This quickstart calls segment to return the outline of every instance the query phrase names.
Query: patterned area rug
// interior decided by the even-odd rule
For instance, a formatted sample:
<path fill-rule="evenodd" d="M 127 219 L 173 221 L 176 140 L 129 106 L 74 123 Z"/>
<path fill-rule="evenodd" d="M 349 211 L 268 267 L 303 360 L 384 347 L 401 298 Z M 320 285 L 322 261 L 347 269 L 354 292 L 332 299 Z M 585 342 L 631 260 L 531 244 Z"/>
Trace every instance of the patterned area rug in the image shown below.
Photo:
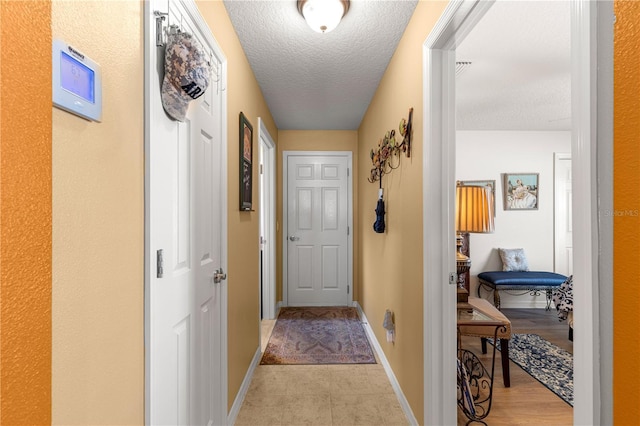
<path fill-rule="evenodd" d="M 264 365 L 319 364 L 376 364 L 375 358 L 356 309 L 351 307 L 286 307 L 281 309 L 261 362 Z"/>
<path fill-rule="evenodd" d="M 509 358 L 526 372 L 573 407 L 573 357 L 570 353 L 535 334 L 513 334 L 509 342 Z"/>

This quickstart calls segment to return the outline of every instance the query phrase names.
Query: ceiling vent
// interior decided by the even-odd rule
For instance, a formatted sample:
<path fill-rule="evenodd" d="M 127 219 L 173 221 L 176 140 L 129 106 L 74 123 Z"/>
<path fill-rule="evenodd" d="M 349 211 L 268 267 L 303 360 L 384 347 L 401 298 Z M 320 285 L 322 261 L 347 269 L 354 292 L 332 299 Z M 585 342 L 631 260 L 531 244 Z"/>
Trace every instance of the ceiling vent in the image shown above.
<path fill-rule="evenodd" d="M 456 64 L 455 73 L 456 77 L 457 77 L 470 67 L 472 63 L 467 61 L 458 62 L 457 60 Z"/>

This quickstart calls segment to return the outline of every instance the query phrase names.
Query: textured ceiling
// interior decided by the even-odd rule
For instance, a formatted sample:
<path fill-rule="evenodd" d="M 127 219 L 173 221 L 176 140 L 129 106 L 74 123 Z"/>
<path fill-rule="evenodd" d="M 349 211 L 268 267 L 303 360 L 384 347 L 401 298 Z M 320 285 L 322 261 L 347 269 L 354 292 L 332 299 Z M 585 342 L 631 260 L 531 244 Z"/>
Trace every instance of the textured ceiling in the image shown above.
<path fill-rule="evenodd" d="M 571 130 L 570 65 L 570 6 L 568 1 L 512 1 L 498 0 L 470 33 L 456 49 L 456 60 L 473 63 L 456 78 L 456 90 L 457 128 L 461 130 Z"/>
<path fill-rule="evenodd" d="M 310 29 L 298 11 L 296 1 L 269 1 L 225 0 L 224 2 L 238 36 L 278 128 L 282 130 L 357 130 L 416 5 L 416 0 L 392 1 L 352 0 L 350 8 L 337 29 L 325 34 L 319 34 Z"/>
<path fill-rule="evenodd" d="M 352 0 L 350 9 L 336 29 L 328 34 L 319 34 L 311 30 L 297 10 L 296 0 L 224 0 L 229 15 L 277 126 L 280 130 L 357 130 L 392 55 L 417 4 L 417 0 Z M 570 130 L 570 73 L 569 2 L 564 0 L 546 1 L 498 0 L 456 50 L 457 60 L 473 62 L 471 66 L 456 78 L 457 128 L 463 130 Z"/>

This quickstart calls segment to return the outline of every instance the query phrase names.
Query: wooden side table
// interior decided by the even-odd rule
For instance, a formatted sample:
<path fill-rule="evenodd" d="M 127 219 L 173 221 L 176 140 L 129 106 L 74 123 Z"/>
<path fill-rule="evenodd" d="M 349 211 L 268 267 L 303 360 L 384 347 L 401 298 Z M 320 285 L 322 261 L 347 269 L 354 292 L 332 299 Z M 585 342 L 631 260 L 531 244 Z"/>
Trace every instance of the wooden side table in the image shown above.
<path fill-rule="evenodd" d="M 469 420 L 466 425 L 476 422 L 487 425 L 484 419 L 489 415 L 492 403 L 493 382 L 495 367 L 496 344 L 493 345 L 492 362 L 489 371 L 474 353 L 461 347 L 460 326 L 467 328 L 476 327 L 495 327 L 494 342 L 496 342 L 499 331 L 506 332 L 506 327 L 502 321 L 493 318 L 472 307 L 468 309 L 458 309 L 457 314 L 458 340 L 458 359 L 464 371 L 464 377 L 458 376 L 458 387 L 457 404 Z M 465 397 L 470 395 L 471 401 Z"/>

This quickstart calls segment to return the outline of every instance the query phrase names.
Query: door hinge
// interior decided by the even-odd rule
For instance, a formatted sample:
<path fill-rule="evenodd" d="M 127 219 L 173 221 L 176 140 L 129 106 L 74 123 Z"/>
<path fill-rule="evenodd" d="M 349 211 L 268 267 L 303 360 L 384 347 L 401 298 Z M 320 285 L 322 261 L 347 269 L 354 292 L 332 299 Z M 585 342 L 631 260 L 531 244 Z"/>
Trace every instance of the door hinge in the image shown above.
<path fill-rule="evenodd" d="M 163 249 L 159 249 L 158 251 L 157 249 L 157 278 L 163 278 Z"/>
<path fill-rule="evenodd" d="M 222 281 L 227 279 L 227 275 L 228 274 L 224 273 L 223 268 L 220 268 L 216 270 L 213 276 L 213 282 L 217 284 L 222 282 L 220 281 Z"/>
<path fill-rule="evenodd" d="M 167 18 L 164 18 L 170 14 L 158 11 L 154 11 L 154 15 L 156 20 L 156 47 L 160 47 L 164 46 L 163 33 L 163 27 L 162 22 Z"/>
<path fill-rule="evenodd" d="M 347 168 L 347 176 L 350 176 L 350 170 L 351 169 Z"/>
<path fill-rule="evenodd" d="M 350 287 L 348 284 L 347 289 L 347 294 L 351 293 L 350 292 Z"/>
<path fill-rule="evenodd" d="M 350 227 L 347 227 L 347 235 L 350 235 Z"/>
<path fill-rule="evenodd" d="M 260 164 L 259 167 L 259 174 L 261 174 L 262 176 L 263 172 L 263 164 Z"/>

